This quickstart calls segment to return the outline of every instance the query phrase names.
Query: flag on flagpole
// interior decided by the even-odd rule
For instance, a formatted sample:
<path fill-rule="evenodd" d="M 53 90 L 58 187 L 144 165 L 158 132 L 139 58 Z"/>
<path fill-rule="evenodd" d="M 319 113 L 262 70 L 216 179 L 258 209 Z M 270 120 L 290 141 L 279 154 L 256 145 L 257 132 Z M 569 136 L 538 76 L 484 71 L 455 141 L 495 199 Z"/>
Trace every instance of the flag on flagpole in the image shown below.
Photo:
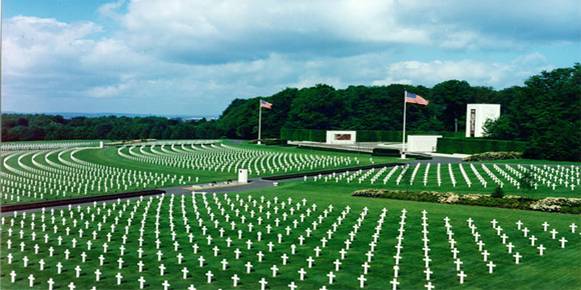
<path fill-rule="evenodd" d="M 263 100 L 260 100 L 260 107 L 267 109 L 272 109 L 272 103 L 267 102 Z"/>
<path fill-rule="evenodd" d="M 407 92 L 406 93 L 405 97 L 405 101 L 406 103 L 410 103 L 426 106 L 429 104 L 429 101 L 420 96 L 413 93 Z"/>

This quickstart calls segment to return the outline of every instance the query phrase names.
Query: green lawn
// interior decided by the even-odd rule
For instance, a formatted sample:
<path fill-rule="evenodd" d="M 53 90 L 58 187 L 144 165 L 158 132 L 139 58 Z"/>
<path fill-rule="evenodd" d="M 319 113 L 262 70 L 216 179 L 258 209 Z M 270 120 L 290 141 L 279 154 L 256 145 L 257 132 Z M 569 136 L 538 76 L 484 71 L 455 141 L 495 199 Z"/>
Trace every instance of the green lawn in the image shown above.
<path fill-rule="evenodd" d="M 59 290 L 73 281 L 78 289 L 138 289 L 140 275 L 147 280 L 147 289 L 163 289 L 161 285 L 166 279 L 171 285 L 170 289 L 186 289 L 191 283 L 198 289 L 232 289 L 232 275 L 240 276 L 239 289 L 260 289 L 259 280 L 265 278 L 270 289 L 290 289 L 286 286 L 293 281 L 301 289 L 318 289 L 324 285 L 331 289 L 356 289 L 372 236 L 383 208 L 387 210 L 366 282 L 366 289 L 391 289 L 396 241 L 402 208 L 407 214 L 399 276 L 400 289 L 422 289 L 425 284 L 420 213 L 425 209 L 428 217 L 431 281 L 439 289 L 577 289 L 581 282 L 581 270 L 578 265 L 580 255 L 581 237 L 578 232 L 573 234 L 568 227 L 572 223 L 581 224 L 580 216 L 533 212 L 350 197 L 350 189 L 335 187 L 315 187 L 305 183 L 289 182 L 266 190 L 237 194 L 207 196 L 208 211 L 202 196 L 186 195 L 182 202 L 182 196 L 149 199 L 122 202 L 109 214 L 110 204 L 98 211 L 91 206 L 63 212 L 64 226 L 59 209 L 55 212 L 58 229 L 55 235 L 49 211 L 44 214 L 49 242 L 44 243 L 40 212 L 35 215 L 36 227 L 31 229 L 32 216 L 6 217 L 2 226 L 1 281 L 3 289 L 28 289 L 28 275 L 33 274 L 36 280 L 34 288 L 47 289 L 47 279 L 53 278 Z M 444 217 L 450 217 L 463 271 L 468 275 L 464 285 L 459 285 L 443 222 Z M 465 220 L 472 218 L 496 268 L 490 275 Z M 495 218 L 523 258 L 520 265 L 516 265 L 489 222 Z M 365 206 L 369 210 L 345 257 L 342 261 L 339 253 Z M 520 219 L 546 249 L 543 257 L 538 252 L 515 226 Z M 306 232 L 330 204 L 334 207 L 300 247 L 299 235 L 306 237 Z M 546 221 L 558 232 L 557 237 L 569 240 L 564 249 L 544 231 L 541 224 Z M 314 247 L 319 246 L 334 222 L 337 228 L 319 256 L 315 255 Z M 156 214 L 159 210 L 160 249 L 164 254 L 159 263 L 156 253 Z M 117 224 L 105 254 L 102 248 L 112 224 Z M 140 225 L 143 225 L 143 258 L 138 258 Z M 120 254 L 125 225 L 129 225 L 124 256 Z M 7 249 L 8 230 L 13 218 L 12 250 Z M 326 276 L 331 270 L 337 275 L 334 284 L 329 286 Z M 308 272 L 305 281 L 300 281 L 297 272 L 302 267 Z M 337 219 L 348 205 L 351 209 L 339 225 Z M 280 205 L 290 197 L 296 211 L 292 215 L 288 204 Z M 210 270 L 214 275 L 212 283 L 208 285 L 205 274 Z M 60 261 L 65 265 L 63 273 L 57 274 L 56 265 Z M 13 269 L 17 274 L 17 281 L 12 285 L 9 274 Z M 279 269 L 277 277 L 273 278 L 270 268 L 275 264 Z M 117 286 L 115 275 L 119 272 L 123 277 L 122 285 Z M 101 280 L 96 282 L 94 273 L 97 268 L 102 272 Z M 309 255 L 315 260 L 313 268 L 306 267 Z M 252 272 L 247 274 L 244 266 L 249 261 L 253 266 Z M 189 224 L 194 239 L 190 243 L 186 229 Z M 161 263 L 167 267 L 163 277 L 157 268 Z M 86 221 L 94 214 L 96 219 L 85 226 L 80 212 Z M 333 262 L 338 259 L 343 263 L 337 273 Z M 46 263 L 44 271 L 40 271 L 38 262 L 42 258 Z M 145 264 L 144 273 L 138 272 L 139 259 Z M 207 259 L 202 268 L 197 262 L 200 255 Z M 82 274 L 76 279 L 74 269 L 78 264 Z M 25 255 L 29 258 L 28 268 L 24 268 L 22 260 Z M 182 279 L 182 267 L 189 270 L 187 279 Z M 223 271 L 220 263 L 225 258 L 229 267 Z M 236 259 L 234 251 L 238 247 L 241 251 L 241 259 Z M 121 256 L 124 261 L 122 269 L 118 269 L 117 261 Z M 290 258 L 284 266 L 281 257 L 284 253 Z M 312 209 L 312 203 L 318 207 L 307 217 L 307 209 Z M 102 253 L 106 259 L 101 267 L 98 258 Z M 265 253 L 263 261 L 258 261 L 258 251 Z M 11 265 L 7 263 L 8 252 L 14 257 Z M 249 251 L 245 243 L 249 239 L 254 242 Z M 238 225 L 233 231 L 226 218 Z M 297 246 L 296 254 L 292 254 L 290 248 L 293 243 Z M 275 243 L 273 251 L 269 252 L 268 241 Z M 219 247 L 219 255 L 214 257 L 213 246 Z M 32 231 L 37 233 L 37 241 L 31 241 Z M 261 242 L 257 240 L 257 230 L 263 233 Z M 70 259 L 65 261 L 65 249 L 70 251 Z M 99 234 L 94 241 L 90 235 L 94 230 Z M 79 241 L 75 249 L 72 245 L 73 236 Z M 34 243 L 40 246 L 38 254 L 34 254 Z M 184 258 L 180 266 L 177 257 L 180 252 Z M 207 235 L 214 237 L 211 246 L 207 242 Z M 88 259 L 83 263 L 81 254 L 84 250 Z M 65 240 L 59 246 L 57 236 L 62 236 Z M 55 255 L 50 257 L 48 251 L 52 245 Z M 233 240 L 229 248 L 226 243 L 227 236 Z M 196 254 L 192 247 L 195 243 L 200 247 Z M 219 228 L 224 228 L 224 237 L 220 238 Z M 25 242 L 24 251 L 20 251 L 20 241 Z M 251 234 L 247 228 L 251 222 L 254 226 Z M 279 232 L 283 236 L 281 244 L 277 242 Z M 89 240 L 93 243 L 90 251 L 86 248 Z M 69 236 L 65 231 L 66 226 L 72 228 Z M 279 211 L 274 212 L 275 197 Z M 300 222 L 300 214 L 305 214 L 305 220 Z M 280 218 L 280 225 L 275 225 L 275 218 Z M 267 224 L 274 228 L 267 234 Z M 74 226 L 71 219 L 75 219 L 80 223 Z M 239 228 L 244 236 L 238 239 Z M 292 231 L 286 236 L 287 225 Z M 217 225 L 211 221 L 212 212 Z M 173 242 L 179 244 L 176 252 Z M 289 215 L 284 221 L 283 212 Z M 23 238 L 18 237 L 22 228 Z M 205 236 L 202 227 L 208 229 Z M 81 227 L 85 233 L 80 237 Z"/>
<path fill-rule="evenodd" d="M 580 228 L 574 234 L 569 227 L 572 223 L 581 226 L 581 216 L 537 212 L 354 197 L 350 194 L 356 189 L 384 186 L 367 182 L 357 183 L 310 181 L 291 181 L 275 187 L 247 192 L 210 195 L 168 195 L 78 207 L 71 209 L 55 209 L 53 218 L 51 211 L 3 216 L 0 239 L 0 285 L 2 289 L 30 289 L 28 276 L 35 275 L 33 289 L 48 289 L 47 281 L 52 278 L 54 289 L 67 289 L 71 281 L 77 289 L 140 289 L 138 280 L 142 275 L 146 281 L 145 289 L 163 289 L 162 284 L 166 279 L 173 289 L 185 289 L 192 284 L 198 289 L 232 289 L 232 275 L 240 277 L 239 289 L 260 289 L 259 280 L 267 279 L 269 289 L 289 289 L 288 284 L 294 283 L 301 289 L 357 289 L 374 233 L 379 229 L 379 236 L 365 284 L 366 289 L 391 289 L 391 284 L 399 225 L 403 209 L 407 211 L 399 275 L 399 289 L 423 289 L 427 282 L 424 273 L 422 230 L 422 212 L 426 211 L 432 275 L 430 281 L 439 289 L 581 289 L 581 250 Z M 74 155 L 98 169 L 85 171 L 76 179 L 77 170 L 41 179 L 46 189 L 73 188 L 94 181 L 104 186 L 100 179 L 111 180 L 114 173 L 134 171 L 143 174 L 198 176 L 201 182 L 233 178 L 233 173 L 204 170 L 192 170 L 170 166 L 158 166 L 121 157 L 115 148 L 82 150 Z M 261 146 L 241 143 L 240 148 L 276 152 L 348 157 L 359 161 L 359 165 L 397 161 L 393 158 L 375 158 L 362 154 L 312 150 L 280 146 Z M 7 161 L 7 165 L 17 168 L 42 168 L 57 163 L 62 166 L 75 161 L 70 154 L 53 155 L 18 153 Z M 466 280 L 464 285 L 459 284 L 444 222 L 445 217 L 449 217 Z M 472 219 L 482 241 L 496 267 L 490 275 L 467 222 Z M 518 253 L 524 257 L 518 266 L 490 222 L 497 221 Z M 443 173 L 441 189 L 465 193 L 478 191 L 461 184 L 463 179 L 458 168 L 453 168 L 458 184 L 454 189 Z M 421 170 L 414 185 L 409 185 L 409 176 L 403 179 L 400 189 L 410 187 L 434 190 L 435 171 L 428 174 L 430 182 L 424 188 Z M 546 250 L 542 257 L 516 224 L 519 219 Z M 343 260 L 340 253 L 357 223 L 361 224 Z M 337 276 L 333 284 L 329 286 L 327 275 L 332 271 Z M 300 281 L 298 271 L 302 268 L 308 272 L 304 281 Z M 245 265 L 249 261 L 253 266 L 252 272 L 246 274 Z M 383 209 L 388 210 L 382 224 L 378 224 Z M 552 192 L 536 192 L 530 196 L 547 196 Z M 205 275 L 210 270 L 214 280 L 209 284 Z M 275 278 L 270 271 L 273 264 L 279 269 Z M 565 248 L 560 248 L 560 237 L 568 240 Z M 122 274 L 122 284 L 117 286 L 116 273 Z M 162 263 L 167 269 L 162 277 L 158 268 Z M 336 259 L 342 263 L 338 272 L 334 268 Z M 189 272 L 184 280 L 181 271 L 185 266 Z M 308 267 L 308 256 L 315 260 L 313 267 Z M 553 228 L 558 232 L 554 240 L 549 233 Z M 323 248 L 323 238 L 327 237 L 330 231 L 331 237 Z M 97 268 L 102 273 L 99 281 L 95 281 Z M 202 255 L 206 261 L 201 268 L 198 261 Z M 17 279 L 12 284 L 10 274 L 13 270 Z M 323 251 L 316 257 L 315 249 L 318 245 Z M 283 266 L 282 255 L 288 256 L 288 263 Z M 220 262 L 228 261 L 228 267 L 224 271 Z M 234 250 L 241 250 L 241 257 L 237 260 Z M 576 192 L 560 194 L 566 196 L 579 196 Z M 78 264 L 81 274 L 76 278 L 75 268 Z M 265 255 L 262 261 L 257 260 L 259 251 Z M 64 270 L 59 274 L 57 268 L 60 261 Z M 123 258 L 122 268 L 118 268 L 118 258 Z M 545 221 L 550 224 L 546 232 L 542 225 Z M 215 245 L 220 251 L 216 257 L 213 252 Z M 139 272 L 139 260 L 146 266 Z M 303 246 L 299 242 L 301 235 L 306 239 Z M 45 263 L 44 270 L 40 270 L 40 259 Z M 291 244 L 296 246 L 296 252 L 291 254 Z M 273 242 L 274 248 L 270 252 L 268 243 Z M 99 260 L 101 254 L 105 259 L 102 266 Z M 212 242 L 208 246 L 207 237 L 212 236 Z M 247 240 L 254 242 L 247 250 Z M 137 257 L 141 247 L 144 256 Z M 158 251 L 164 253 L 159 262 Z M 368 213 L 361 219 L 365 207 Z M 24 268 L 24 256 L 29 264 Z M 104 194 L 102 190 L 90 194 Z M 65 251 L 71 253 L 67 261 Z M 227 238 L 233 240 L 228 247 Z M 145 183 L 144 188 L 154 187 Z M 183 256 L 181 265 L 178 256 Z"/>
<path fill-rule="evenodd" d="M 118 152 L 118 147 L 89 148 L 78 151 L 73 155 L 74 149 L 60 149 L 38 150 L 5 153 L 2 160 L 6 160 L 6 164 L 1 163 L 0 168 L 6 176 L 2 183 L 4 190 L 0 198 L 4 204 L 104 194 L 165 187 L 222 181 L 236 179 L 238 167 L 255 169 L 251 176 L 267 176 L 314 171 L 323 169 L 370 164 L 374 162 L 392 162 L 394 158 L 371 158 L 367 155 L 361 154 L 316 151 L 279 146 L 261 146 L 250 144 L 235 145 L 226 141 L 234 150 L 209 148 L 191 151 L 161 149 L 158 145 L 155 150 L 148 146 L 144 147 L 144 151 L 147 156 L 159 156 L 158 160 L 143 161 L 123 157 Z M 237 155 L 240 149 L 246 150 L 251 155 Z M 302 166 L 303 160 L 321 160 L 315 162 L 309 161 L 309 166 Z M 129 154 L 129 147 L 124 147 L 125 154 Z M 197 168 L 190 168 L 193 163 L 198 164 Z M 51 142 L 38 142 L 38 144 L 51 144 Z M 235 163 L 236 166 L 221 166 Z M 335 162 L 335 158 L 341 158 L 340 162 Z M 262 170 L 259 175 L 256 169 Z"/>
<path fill-rule="evenodd" d="M 472 193 L 489 194 L 498 186 L 483 168 L 481 163 L 474 163 L 475 169 L 486 183 L 486 187 L 476 175 L 468 163 L 461 164 L 471 185 L 469 186 L 458 164 L 451 164 L 452 172 L 451 175 L 447 163 L 442 163 L 440 169 L 440 184 L 438 184 L 437 164 L 431 164 L 426 176 L 427 165 L 421 164 L 413 178 L 415 165 L 410 166 L 406 172 L 402 174 L 403 168 L 389 168 L 382 172 L 378 168 L 359 182 L 359 177 L 364 175 L 365 171 L 348 182 L 346 177 L 341 178 L 339 174 L 328 177 L 326 181 L 324 176 L 320 178 L 309 178 L 307 182 L 323 186 L 332 185 L 337 183 L 354 190 L 362 187 L 369 188 L 381 188 L 402 190 L 452 192 L 464 194 Z M 484 163 L 487 169 L 503 182 L 503 189 L 507 194 L 527 196 L 536 198 L 549 197 L 581 197 L 581 185 L 577 184 L 575 188 L 566 187 L 561 183 L 554 188 L 539 183 L 537 188 L 515 185 L 494 168 L 494 164 L 499 164 L 500 169 L 507 173 L 515 180 L 519 182 L 522 180 L 503 166 L 507 164 L 498 163 Z M 516 168 L 515 164 L 509 164 L 512 168 Z M 370 180 L 376 175 L 375 182 Z M 356 175 L 352 171 L 349 176 Z M 424 184 L 424 176 L 428 177 Z M 452 175 L 456 183 L 452 183 Z M 392 169 L 393 173 L 387 178 Z M 579 178 L 573 178 L 578 182 Z M 401 179 L 397 182 L 401 174 Z"/>

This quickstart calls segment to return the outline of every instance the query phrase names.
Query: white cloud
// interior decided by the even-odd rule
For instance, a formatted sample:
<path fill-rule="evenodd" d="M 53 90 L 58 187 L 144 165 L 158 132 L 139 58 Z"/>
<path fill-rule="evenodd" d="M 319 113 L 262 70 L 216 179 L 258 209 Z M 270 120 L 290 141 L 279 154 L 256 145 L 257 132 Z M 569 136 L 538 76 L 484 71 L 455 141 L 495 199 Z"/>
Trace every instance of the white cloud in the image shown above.
<path fill-rule="evenodd" d="M 555 6 L 545 1 L 518 1 L 509 4 L 499 0 L 477 2 L 453 0 L 435 1 L 360 0 L 328 1 L 299 0 L 293 1 L 255 0 L 247 1 L 216 1 L 162 0 L 134 1 L 127 2 L 127 12 L 118 18 L 123 28 L 123 38 L 135 49 L 146 49 L 169 61 L 195 63 L 217 63 L 248 59 L 263 58 L 273 53 L 342 56 L 368 53 L 383 49 L 412 45 L 464 50 L 524 48 L 523 40 L 538 40 L 577 41 L 581 31 L 581 11 L 575 1 L 559 0 Z M 120 2 L 103 5 L 102 11 L 120 10 Z"/>
<path fill-rule="evenodd" d="M 4 62 L 7 73 L 18 73 L 29 69 L 42 67 L 47 68 L 53 67 L 58 68 L 60 63 L 77 58 L 91 48 L 94 42 L 86 37 L 101 30 L 100 27 L 90 22 L 73 24 L 69 24 L 57 21 L 56 19 L 18 16 L 17 16 L 7 20 L 4 24 L 3 46 L 9 57 L 5 58 Z"/>
<path fill-rule="evenodd" d="M 216 63 L 244 59 L 262 58 L 272 53 L 309 54 L 319 55 L 324 54 L 340 55 L 366 52 L 375 49 L 380 45 L 423 44 L 428 43 L 429 37 L 423 29 L 402 26 L 396 21 L 397 1 L 338 1 L 331 4 L 327 1 L 208 1 L 153 0 L 151 1 L 133 1 L 128 4 L 127 13 L 122 18 L 121 23 L 124 29 L 124 38 L 131 47 L 151 50 L 159 56 L 169 60 L 194 63 Z"/>
<path fill-rule="evenodd" d="M 372 82 L 377 85 L 381 84 L 400 83 L 431 86 L 440 82 L 452 79 L 465 80 L 469 81 L 472 85 L 480 85 L 498 87 L 504 87 L 516 85 L 520 85 L 526 78 L 543 70 L 547 70 L 553 68 L 547 61 L 544 56 L 538 53 L 532 53 L 516 58 L 509 62 L 504 63 L 500 62 L 489 62 L 478 60 L 467 59 L 463 60 L 435 60 L 426 62 L 413 60 L 397 62 L 389 65 L 387 68 L 387 75 L 385 79 Z"/>
<path fill-rule="evenodd" d="M 457 1 L 399 1 L 395 0 L 295 1 L 152 0 L 146 1 L 116 0 L 99 7 L 98 14 L 111 21 L 102 27 L 92 22 L 66 23 L 55 19 L 21 16 L 5 19 L 3 41 L 4 108 L 15 110 L 62 111 L 100 111 L 204 113 L 218 113 L 234 98 L 271 94 L 288 86 L 302 87 L 325 83 L 341 88 L 351 85 L 402 83 L 429 85 L 453 78 L 469 80 L 473 84 L 501 87 L 519 84 L 527 77 L 551 66 L 551 62 L 539 53 L 535 53 L 534 42 L 547 38 L 545 44 L 572 41 L 568 36 L 579 30 L 579 11 L 570 8 L 570 1 L 560 1 L 552 10 L 539 1 L 527 6 L 519 2 L 509 9 L 497 1 L 492 4 Z"/>

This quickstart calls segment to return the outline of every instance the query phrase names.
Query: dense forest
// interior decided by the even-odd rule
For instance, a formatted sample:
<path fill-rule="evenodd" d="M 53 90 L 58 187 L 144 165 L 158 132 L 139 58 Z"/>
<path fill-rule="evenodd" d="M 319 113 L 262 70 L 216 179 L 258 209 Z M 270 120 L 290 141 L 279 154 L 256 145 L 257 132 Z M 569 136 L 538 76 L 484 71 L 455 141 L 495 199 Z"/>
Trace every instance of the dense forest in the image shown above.
<path fill-rule="evenodd" d="M 526 140 L 529 144 L 526 154 L 530 157 L 563 160 L 579 160 L 581 113 L 581 65 L 576 63 L 573 67 L 557 69 L 530 77 L 523 85 L 497 90 L 489 87 L 471 86 L 467 81 L 451 80 L 440 83 L 431 88 L 396 84 L 385 86 L 351 86 L 345 89 L 337 89 L 323 84 L 304 89 L 288 88 L 271 96 L 234 100 L 217 120 L 205 120 L 189 121 L 156 117 L 101 117 L 93 118 L 79 117 L 66 119 L 61 116 L 17 114 L 2 114 L 2 140 L 107 139 L 134 139 L 145 138 L 174 139 L 197 138 L 229 138 L 248 139 L 257 138 L 258 100 L 263 99 L 273 104 L 272 110 L 263 111 L 263 137 L 278 138 L 281 128 L 322 129 L 388 130 L 401 130 L 404 89 L 418 94 L 431 101 L 429 106 L 408 106 L 407 117 L 409 130 L 424 131 L 454 131 L 457 123 L 459 132 L 464 130 L 467 103 L 497 103 L 502 105 L 501 119 L 487 125 L 488 137 L 497 139 Z"/>

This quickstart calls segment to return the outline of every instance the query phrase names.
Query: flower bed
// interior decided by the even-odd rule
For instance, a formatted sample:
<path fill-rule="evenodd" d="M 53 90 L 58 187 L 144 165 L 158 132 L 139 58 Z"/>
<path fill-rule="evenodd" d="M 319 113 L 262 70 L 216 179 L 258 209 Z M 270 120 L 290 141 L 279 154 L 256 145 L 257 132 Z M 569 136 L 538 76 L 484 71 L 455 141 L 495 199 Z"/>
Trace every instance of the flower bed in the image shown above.
<path fill-rule="evenodd" d="M 485 153 L 481 153 L 472 155 L 465 159 L 467 161 L 479 161 L 496 160 L 517 159 L 522 158 L 523 153 L 519 152 L 483 152 Z"/>
<path fill-rule="evenodd" d="M 395 190 L 375 189 L 365 189 L 356 191 L 351 195 L 360 197 L 381 198 L 416 201 L 449 204 L 456 204 L 469 205 L 504 208 L 553 212 L 576 214 L 581 214 L 581 198 L 550 198 L 536 199 L 525 197 L 512 195 L 499 198 L 494 198 L 489 195 L 471 194 L 461 195 L 451 192 L 443 192 L 425 191 L 415 192 Z"/>

